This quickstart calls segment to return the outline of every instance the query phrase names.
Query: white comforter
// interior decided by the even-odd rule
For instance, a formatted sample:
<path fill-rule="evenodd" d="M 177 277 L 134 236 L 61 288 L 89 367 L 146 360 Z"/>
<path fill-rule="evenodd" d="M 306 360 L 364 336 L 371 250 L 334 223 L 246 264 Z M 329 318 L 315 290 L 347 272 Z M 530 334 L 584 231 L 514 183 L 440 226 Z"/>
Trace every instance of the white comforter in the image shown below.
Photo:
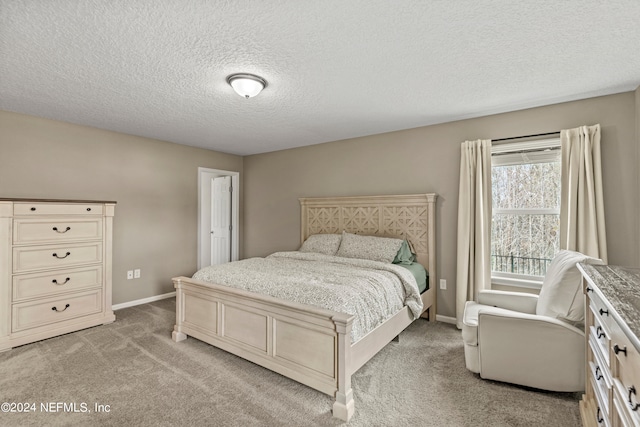
<path fill-rule="evenodd" d="M 282 299 L 324 308 L 355 316 L 351 334 L 351 342 L 354 343 L 401 309 L 404 305 L 408 306 L 415 318 L 420 316 L 423 306 L 415 279 L 407 269 L 396 265 L 366 260 L 345 258 L 313 253 L 291 252 L 277 252 L 265 258 L 253 258 L 205 268 L 194 274 L 193 278 L 200 280 L 250 291 Z"/>

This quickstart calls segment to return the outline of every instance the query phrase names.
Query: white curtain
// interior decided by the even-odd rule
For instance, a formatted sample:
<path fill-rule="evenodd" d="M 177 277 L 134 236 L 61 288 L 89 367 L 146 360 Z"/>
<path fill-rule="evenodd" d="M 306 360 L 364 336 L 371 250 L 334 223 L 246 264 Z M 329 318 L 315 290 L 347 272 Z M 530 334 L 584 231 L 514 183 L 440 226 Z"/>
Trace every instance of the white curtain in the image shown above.
<path fill-rule="evenodd" d="M 461 153 L 459 202 L 458 207 L 457 268 L 456 297 L 456 320 L 458 328 L 462 328 L 462 319 L 465 302 L 471 300 L 476 300 L 479 291 L 490 287 L 491 274 L 490 270 L 491 232 L 492 205 L 491 196 L 491 140 L 477 140 L 462 142 Z"/>
<path fill-rule="evenodd" d="M 601 170 L 600 143 L 601 135 L 600 124 L 592 126 L 582 126 L 578 128 L 561 131 L 562 169 L 560 220 L 560 248 L 577 251 L 589 256 L 599 258 L 607 263 L 607 254 Z"/>

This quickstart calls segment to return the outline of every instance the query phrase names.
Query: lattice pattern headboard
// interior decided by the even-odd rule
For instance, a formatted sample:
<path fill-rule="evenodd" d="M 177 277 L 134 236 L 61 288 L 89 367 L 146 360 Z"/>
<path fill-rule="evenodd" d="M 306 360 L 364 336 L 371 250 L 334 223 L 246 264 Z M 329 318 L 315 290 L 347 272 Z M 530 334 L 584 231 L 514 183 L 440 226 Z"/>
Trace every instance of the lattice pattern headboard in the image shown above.
<path fill-rule="evenodd" d="M 411 242 L 418 257 L 418 261 L 426 267 L 429 272 L 431 286 L 435 286 L 436 281 L 435 248 L 435 207 L 437 194 L 425 194 L 377 196 L 308 198 L 300 198 L 301 210 L 301 243 L 311 234 L 341 233 L 343 231 L 359 234 L 406 238 Z"/>

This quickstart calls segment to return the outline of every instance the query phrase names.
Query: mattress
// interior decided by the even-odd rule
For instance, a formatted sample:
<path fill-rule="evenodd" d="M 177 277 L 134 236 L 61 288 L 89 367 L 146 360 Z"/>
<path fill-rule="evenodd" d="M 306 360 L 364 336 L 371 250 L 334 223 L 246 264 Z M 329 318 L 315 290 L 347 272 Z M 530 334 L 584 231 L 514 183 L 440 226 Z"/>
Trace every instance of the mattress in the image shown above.
<path fill-rule="evenodd" d="M 375 261 L 339 257 L 315 253 L 291 252 L 276 252 L 265 258 L 252 258 L 204 268 L 193 275 L 194 279 L 245 290 L 281 299 L 323 308 L 338 312 L 350 314 L 355 317 L 351 333 L 351 342 L 354 343 L 407 305 L 414 318 L 420 317 L 423 306 L 415 276 L 407 268 L 397 265 Z"/>

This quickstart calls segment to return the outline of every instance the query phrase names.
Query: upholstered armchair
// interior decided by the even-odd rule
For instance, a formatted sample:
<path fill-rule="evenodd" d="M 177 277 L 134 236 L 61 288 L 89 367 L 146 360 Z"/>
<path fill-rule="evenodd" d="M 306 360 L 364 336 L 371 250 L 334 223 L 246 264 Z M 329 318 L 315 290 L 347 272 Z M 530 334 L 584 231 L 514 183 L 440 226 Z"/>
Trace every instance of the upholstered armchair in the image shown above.
<path fill-rule="evenodd" d="M 466 367 L 483 378 L 554 391 L 572 392 L 584 390 L 585 360 L 584 316 L 585 312 L 581 275 L 576 266 L 577 262 L 598 264 L 602 262 L 577 252 L 562 250 L 550 263 L 539 295 L 500 291 L 480 291 L 477 302 L 469 301 L 465 306 L 462 334 L 464 343 Z"/>

